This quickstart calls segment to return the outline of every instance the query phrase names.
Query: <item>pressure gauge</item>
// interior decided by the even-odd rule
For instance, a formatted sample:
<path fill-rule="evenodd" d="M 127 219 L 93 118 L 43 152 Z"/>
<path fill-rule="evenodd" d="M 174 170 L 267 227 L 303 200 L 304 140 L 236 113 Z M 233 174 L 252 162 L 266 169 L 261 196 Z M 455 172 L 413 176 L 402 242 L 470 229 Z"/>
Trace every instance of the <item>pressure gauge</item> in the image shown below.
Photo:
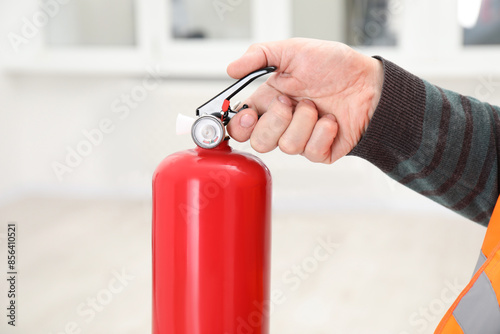
<path fill-rule="evenodd" d="M 210 149 L 215 147 L 219 145 L 221 141 L 225 138 L 225 128 L 221 120 L 214 116 L 210 115 L 206 115 L 198 118 L 195 122 L 192 127 L 191 134 L 194 141 L 199 147 Z"/>

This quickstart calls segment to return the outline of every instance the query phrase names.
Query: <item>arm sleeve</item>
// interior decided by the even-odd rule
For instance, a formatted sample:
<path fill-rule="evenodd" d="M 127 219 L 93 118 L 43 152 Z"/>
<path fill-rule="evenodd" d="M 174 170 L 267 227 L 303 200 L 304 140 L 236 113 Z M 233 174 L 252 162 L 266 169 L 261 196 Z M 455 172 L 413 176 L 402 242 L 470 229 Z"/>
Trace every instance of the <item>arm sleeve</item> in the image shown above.
<path fill-rule="evenodd" d="M 498 197 L 498 165 L 500 142 L 499 134 L 500 126 L 499 108 L 459 94 L 437 87 L 415 76 L 387 60 L 377 57 L 384 64 L 384 82 L 380 101 L 364 136 L 350 154 L 368 160 L 398 182 L 466 217 L 483 225 L 487 225 Z"/>

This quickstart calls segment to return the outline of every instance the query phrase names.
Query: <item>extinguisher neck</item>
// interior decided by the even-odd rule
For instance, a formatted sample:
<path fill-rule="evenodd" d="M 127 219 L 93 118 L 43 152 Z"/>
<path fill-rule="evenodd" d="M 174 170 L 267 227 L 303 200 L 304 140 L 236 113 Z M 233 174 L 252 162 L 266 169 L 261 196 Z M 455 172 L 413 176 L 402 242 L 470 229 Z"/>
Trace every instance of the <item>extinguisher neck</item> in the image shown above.
<path fill-rule="evenodd" d="M 227 137 L 218 145 L 217 149 L 228 151 L 230 151 L 232 150 L 229 144 L 229 137 Z"/>
<path fill-rule="evenodd" d="M 231 146 L 229 144 L 229 137 L 226 137 L 219 145 L 213 148 L 208 149 L 197 146 L 196 149 L 204 152 L 209 151 L 222 151 L 231 152 L 232 150 Z"/>

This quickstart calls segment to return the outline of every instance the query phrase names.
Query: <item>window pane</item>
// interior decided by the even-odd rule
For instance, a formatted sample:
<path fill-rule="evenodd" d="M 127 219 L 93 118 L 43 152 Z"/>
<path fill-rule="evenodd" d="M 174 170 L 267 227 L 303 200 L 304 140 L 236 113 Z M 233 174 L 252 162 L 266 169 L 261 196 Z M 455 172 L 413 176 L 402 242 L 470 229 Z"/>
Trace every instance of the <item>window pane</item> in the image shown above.
<path fill-rule="evenodd" d="M 83 1 L 71 1 L 64 5 L 57 14 L 48 21 L 46 40 L 48 45 L 57 46 L 92 46 L 96 45 L 125 46 L 135 44 L 135 23 L 134 0 L 87 0 Z"/>
<path fill-rule="evenodd" d="M 489 45 L 500 44 L 500 0 L 459 0 L 458 5 L 458 19 L 463 31 L 464 40 L 463 41 L 464 45 Z"/>
<path fill-rule="evenodd" d="M 365 46 L 378 45 L 393 46 L 397 44 L 397 30 L 402 7 L 401 0 L 332 0 L 328 1 L 318 0 L 293 0 L 293 35 L 299 37 L 308 37 L 340 41 L 355 46 Z"/>
<path fill-rule="evenodd" d="M 304 37 L 345 42 L 345 28 L 346 24 L 345 11 L 345 0 L 332 0 L 328 1 L 320 0 L 293 0 L 292 5 L 293 10 L 292 27 L 294 37 Z"/>
<path fill-rule="evenodd" d="M 347 43 L 354 46 L 395 46 L 397 43 L 397 32 L 401 15 L 402 6 L 400 0 L 347 0 Z"/>
<path fill-rule="evenodd" d="M 251 35 L 251 0 L 170 0 L 172 7 L 172 25 L 171 29 L 173 37 L 179 39 L 199 38 L 208 39 L 226 39 L 230 38 L 241 39 L 250 39 Z"/>

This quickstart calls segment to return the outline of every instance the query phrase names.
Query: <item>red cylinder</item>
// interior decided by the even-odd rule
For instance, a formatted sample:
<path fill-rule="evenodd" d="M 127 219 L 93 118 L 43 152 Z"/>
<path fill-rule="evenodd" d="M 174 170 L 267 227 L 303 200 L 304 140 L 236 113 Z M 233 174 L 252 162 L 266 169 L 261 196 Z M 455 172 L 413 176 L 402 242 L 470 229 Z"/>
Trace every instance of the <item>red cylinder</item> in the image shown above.
<path fill-rule="evenodd" d="M 153 334 L 269 334 L 269 303 L 270 252 L 271 176 L 266 166 L 257 158 L 250 154 L 233 151 L 225 140 L 218 147 L 211 149 L 197 148 L 172 154 L 162 161 L 156 170 L 153 179 Z"/>

